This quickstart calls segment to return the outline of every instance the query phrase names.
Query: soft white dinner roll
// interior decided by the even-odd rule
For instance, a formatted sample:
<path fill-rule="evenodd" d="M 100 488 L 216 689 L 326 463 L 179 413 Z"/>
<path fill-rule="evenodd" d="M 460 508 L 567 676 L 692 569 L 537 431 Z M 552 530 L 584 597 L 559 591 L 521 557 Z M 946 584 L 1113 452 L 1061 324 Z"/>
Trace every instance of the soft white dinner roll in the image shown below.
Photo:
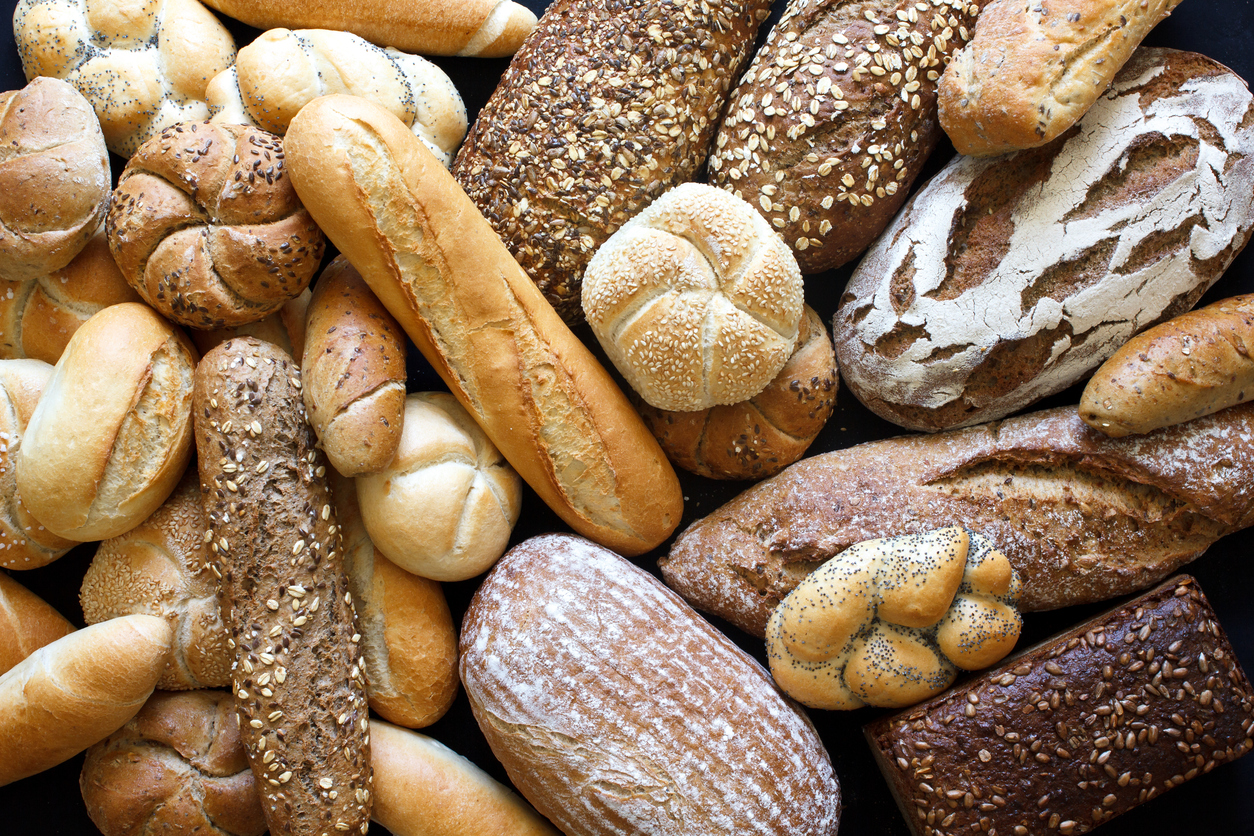
<path fill-rule="evenodd" d="M 403 569 L 434 580 L 451 581 L 468 579 L 488 569 L 504 552 L 521 509 L 521 479 L 462 406 L 447 392 L 413 393 L 407 396 L 401 445 L 391 465 L 379 473 L 358 477 L 357 484 L 363 521 L 376 548 Z"/>
<path fill-rule="evenodd" d="M 584 273 L 581 298 L 585 316 L 609 358 L 644 400 L 658 409 L 687 412 L 748 400 L 763 390 L 782 369 L 796 345 L 803 306 L 803 282 L 794 255 L 752 205 L 728 192 L 702 184 L 690 183 L 673 188 L 616 232 L 598 249 Z"/>

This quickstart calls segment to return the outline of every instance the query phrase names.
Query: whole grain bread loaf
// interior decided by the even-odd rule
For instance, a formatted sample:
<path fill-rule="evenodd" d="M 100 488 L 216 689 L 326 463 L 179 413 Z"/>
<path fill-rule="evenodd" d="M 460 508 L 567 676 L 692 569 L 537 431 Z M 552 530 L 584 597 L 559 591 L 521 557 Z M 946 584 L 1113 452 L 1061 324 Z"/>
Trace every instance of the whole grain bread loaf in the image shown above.
<path fill-rule="evenodd" d="M 959 524 L 987 537 L 1010 561 L 1024 581 L 1019 610 L 1034 611 L 1102 600 L 1143 589 L 1203 552 L 1220 537 L 1254 524 L 1254 404 L 1246 404 L 1190 422 L 1131 439 L 1110 439 L 1082 423 L 1074 406 L 1052 409 L 958 431 L 881 440 L 810 457 L 750 489 L 683 532 L 660 563 L 666 582 L 694 605 L 761 637 L 772 608 L 818 565 L 859 541 Z"/>

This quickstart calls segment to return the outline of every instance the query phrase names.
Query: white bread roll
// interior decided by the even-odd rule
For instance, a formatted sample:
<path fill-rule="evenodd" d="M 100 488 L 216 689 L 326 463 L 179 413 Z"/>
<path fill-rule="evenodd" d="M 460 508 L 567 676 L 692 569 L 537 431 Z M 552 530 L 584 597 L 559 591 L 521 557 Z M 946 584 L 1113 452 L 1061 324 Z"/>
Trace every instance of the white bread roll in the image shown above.
<path fill-rule="evenodd" d="M 0 786 L 53 767 L 113 733 L 138 712 L 152 692 L 170 651 L 171 633 L 164 620 L 144 615 L 133 615 L 80 629 L 38 650 L 0 677 Z"/>
<path fill-rule="evenodd" d="M 31 417 L 17 469 L 17 486 L 33 516 L 57 535 L 79 541 L 106 539 L 127 531 L 154 512 L 171 493 L 186 469 L 192 450 L 192 379 L 197 357 L 188 338 L 146 306 L 135 302 L 107 307 L 82 326 L 71 339 Z"/>
<path fill-rule="evenodd" d="M 371 754 L 374 773 L 374 801 L 373 820 L 397 836 L 558 836 L 558 831 L 516 794 L 492 778 L 470 761 L 432 738 L 377 720 L 371 722 Z"/>
<path fill-rule="evenodd" d="M 755 208 L 729 192 L 698 183 L 684 183 L 669 191 L 618 230 L 597 250 L 584 273 L 581 300 L 586 319 L 612 362 L 647 403 L 659 409 L 689 412 L 746 401 L 761 392 L 782 369 L 796 347 L 804 302 L 802 278 L 794 255 Z"/>
<path fill-rule="evenodd" d="M 521 479 L 463 407 L 447 392 L 412 393 L 406 398 L 403 430 L 396 457 L 383 471 L 358 477 L 357 484 L 363 522 L 375 546 L 402 569 L 438 581 L 467 580 L 485 571 L 503 554 L 521 510 Z"/>
<path fill-rule="evenodd" d="M 73 625 L 53 607 L 4 573 L 0 571 L 0 674 L 9 670 L 36 650 L 74 631 Z"/>

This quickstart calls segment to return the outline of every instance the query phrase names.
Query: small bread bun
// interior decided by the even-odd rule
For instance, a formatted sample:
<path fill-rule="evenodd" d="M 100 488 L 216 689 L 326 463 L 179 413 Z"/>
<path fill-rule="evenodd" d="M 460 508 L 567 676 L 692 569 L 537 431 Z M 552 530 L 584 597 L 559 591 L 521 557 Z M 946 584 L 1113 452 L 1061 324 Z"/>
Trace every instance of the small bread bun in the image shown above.
<path fill-rule="evenodd" d="M 231 654 L 227 646 L 227 630 L 222 620 L 218 581 L 207 562 L 207 548 L 203 536 L 207 526 L 195 468 L 189 468 L 177 488 L 160 508 L 130 531 L 101 542 L 84 577 L 80 597 L 85 620 L 91 624 L 136 612 L 161 617 L 170 625 L 174 638 L 170 660 L 156 687 L 167 690 L 225 687 L 230 683 Z"/>
<path fill-rule="evenodd" d="M 307 289 L 300 294 L 284 303 L 280 309 L 258 321 L 230 328 L 207 330 L 192 330 L 189 334 L 202 357 L 219 344 L 236 337 L 249 336 L 274 344 L 290 355 L 297 364 L 301 363 L 305 348 L 306 336 L 305 326 L 308 307 L 312 293 Z"/>
<path fill-rule="evenodd" d="M 182 122 L 163 131 L 140 147 L 120 175 L 107 216 L 108 243 L 123 275 L 149 304 L 176 323 L 204 330 L 236 326 L 262 319 L 305 290 L 320 264 L 326 240 L 301 203 L 287 175 L 281 138 L 248 126 Z"/>
<path fill-rule="evenodd" d="M 119 535 L 145 519 L 165 501 L 185 471 L 192 452 L 192 377 L 198 357 L 188 338 L 145 305 L 126 303 L 106 308 L 87 321 L 71 339 L 31 417 L 25 433 L 17 470 L 17 487 L 32 515 L 56 535 L 78 541 L 100 540 Z"/>
<path fill-rule="evenodd" d="M 149 836 L 153 834 L 213 834 L 217 836 L 261 836 L 267 828 L 255 782 L 242 743 L 232 694 L 224 691 L 199 691 L 175 694 L 158 691 L 146 702 L 137 715 L 116 732 L 88 750 L 80 777 L 80 787 L 89 817 L 105 836 Z"/>
<path fill-rule="evenodd" d="M 74 626 L 60 614 L 57 610 L 4 573 L 0 571 L 0 675 L 7 671 L 38 649 L 74 631 Z"/>
<path fill-rule="evenodd" d="M 434 580 L 454 581 L 472 578 L 489 568 L 504 552 L 521 510 L 521 479 L 462 406 L 447 392 L 411 393 L 405 401 L 404 428 L 399 449 L 393 462 L 383 471 L 357 478 L 357 486 L 363 521 L 376 548 L 403 569 Z"/>
<path fill-rule="evenodd" d="M 54 78 L 36 78 L 22 90 L 0 93 L 0 276 L 11 281 L 36 279 L 66 266 L 82 250 L 102 222 L 108 202 L 111 179 L 108 155 L 99 123 L 90 105 L 72 85 Z"/>
<path fill-rule="evenodd" d="M 655 408 L 641 401 L 636 404 L 648 427 L 672 461 L 690 472 L 713 479 L 760 479 L 769 477 L 801 458 L 827 422 L 834 409 L 839 380 L 832 343 L 817 312 L 806 305 L 799 332 L 798 345 L 781 371 L 762 392 L 741 403 L 714 407 L 698 412 L 674 412 Z"/>
<path fill-rule="evenodd" d="M 611 236 L 592 258 L 583 277 L 582 303 L 585 316 L 609 358 L 644 400 L 658 409 L 689 412 L 747 400 L 762 391 L 784 366 L 796 345 L 803 304 L 801 274 L 791 251 L 751 205 L 726 191 L 690 182 L 669 191 Z"/>

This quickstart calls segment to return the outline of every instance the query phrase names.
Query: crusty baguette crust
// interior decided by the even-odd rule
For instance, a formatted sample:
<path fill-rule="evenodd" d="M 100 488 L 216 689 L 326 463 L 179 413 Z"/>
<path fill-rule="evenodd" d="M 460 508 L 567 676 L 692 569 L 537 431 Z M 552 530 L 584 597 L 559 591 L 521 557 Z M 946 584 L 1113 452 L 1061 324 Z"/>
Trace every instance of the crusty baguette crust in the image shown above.
<path fill-rule="evenodd" d="M 623 554 L 636 555 L 656 547 L 675 529 L 682 512 L 682 494 L 674 470 L 622 392 L 588 350 L 561 321 L 467 197 L 429 151 L 391 114 L 359 98 L 331 95 L 307 105 L 293 121 L 285 140 L 290 173 L 305 205 L 516 470 L 565 522 L 582 534 Z"/>
<path fill-rule="evenodd" d="M 273 834 L 365 833 L 369 825 L 371 793 L 364 663 L 356 635 L 356 618 L 343 567 L 341 540 L 322 456 L 317 452 L 300 397 L 300 372 L 292 360 L 273 345 L 246 337 L 227 341 L 210 352 L 197 368 L 195 394 L 196 438 L 201 485 L 214 564 L 223 581 L 222 592 L 235 655 L 233 686 L 249 760 L 262 792 L 267 821 Z"/>
<path fill-rule="evenodd" d="M 1080 416 L 1087 424 L 1111 437 L 1143 433 L 1196 418 L 1254 398 L 1254 359 L 1249 355 L 1254 343 L 1254 295 L 1243 295 L 1224 300 L 1180 316 L 1139 334 L 1118 350 L 1093 374 L 1080 400 Z"/>
<path fill-rule="evenodd" d="M 1057 408 L 958 431 L 877 441 L 808 458 L 747 491 L 683 532 L 660 564 L 665 580 L 695 606 L 760 636 L 775 605 L 818 565 L 858 541 L 958 524 L 985 535 L 1010 560 L 1024 582 L 1020 611 L 1042 610 L 1103 600 L 1144 588 L 1202 553 L 1219 538 L 1254 522 L 1254 405 L 1248 404 L 1137 439 L 1111 440 L 1084 425 L 1073 406 Z"/>

